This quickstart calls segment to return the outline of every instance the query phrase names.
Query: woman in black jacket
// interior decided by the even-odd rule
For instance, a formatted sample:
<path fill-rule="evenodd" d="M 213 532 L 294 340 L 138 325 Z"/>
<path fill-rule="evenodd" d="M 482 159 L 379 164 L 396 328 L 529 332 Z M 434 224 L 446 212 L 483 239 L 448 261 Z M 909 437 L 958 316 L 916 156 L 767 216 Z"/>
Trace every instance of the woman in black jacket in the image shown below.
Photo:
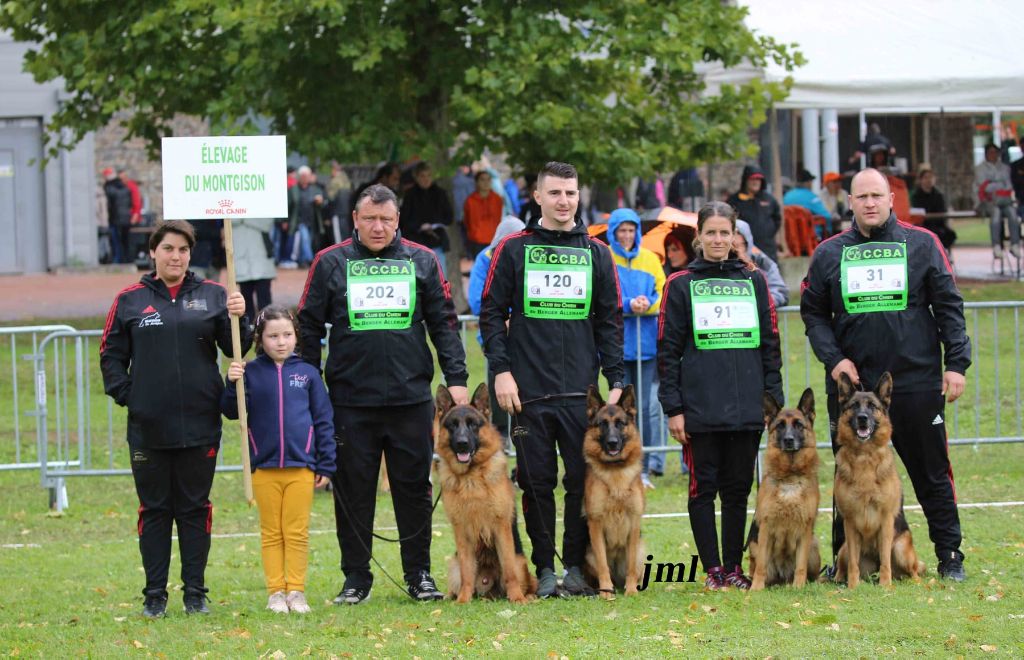
<path fill-rule="evenodd" d="M 150 253 L 156 269 L 118 294 L 108 314 L 100 349 L 100 360 L 106 393 L 128 410 L 127 434 L 132 470 L 140 502 L 138 525 L 139 542 L 146 577 L 144 617 L 162 617 L 166 608 L 172 522 L 177 524 L 186 613 L 208 613 L 204 575 L 209 551 L 213 508 L 209 498 L 221 436 L 220 398 L 224 387 L 217 361 L 217 347 L 230 356 L 232 350 L 229 315 L 242 316 L 245 309 L 243 296 L 236 291 L 229 296 L 220 284 L 199 278 L 187 269 L 195 239 L 190 223 L 171 220 L 160 225 L 150 238 Z M 243 355 L 251 343 L 247 324 L 243 324 Z"/>
<path fill-rule="evenodd" d="M 705 586 L 711 590 L 726 587 L 750 588 L 741 566 L 747 502 L 751 490 L 757 447 L 764 427 L 762 401 L 765 390 L 783 402 L 776 314 L 763 274 L 748 262 L 740 260 L 732 246 L 736 218 L 734 209 L 723 202 L 710 202 L 698 213 L 697 258 L 667 280 L 659 325 L 658 361 L 661 380 L 659 394 L 671 435 L 684 446 L 684 456 L 690 469 L 689 512 L 693 535 L 707 575 Z M 720 559 L 713 501 L 720 492 L 722 503 L 722 553 Z"/>

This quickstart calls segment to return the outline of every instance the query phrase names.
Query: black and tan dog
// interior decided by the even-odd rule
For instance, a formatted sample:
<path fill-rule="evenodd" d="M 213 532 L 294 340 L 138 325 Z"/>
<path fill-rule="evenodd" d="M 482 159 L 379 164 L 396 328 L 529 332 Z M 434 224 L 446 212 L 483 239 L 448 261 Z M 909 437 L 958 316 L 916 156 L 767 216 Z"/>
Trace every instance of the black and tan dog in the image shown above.
<path fill-rule="evenodd" d="M 887 371 L 882 376 L 873 392 L 858 392 L 845 372 L 838 381 L 838 399 L 840 411 L 837 427 L 836 473 L 834 491 L 836 507 L 843 518 L 845 541 L 838 553 L 836 581 L 846 580 L 851 589 L 858 585 L 862 576 L 879 572 L 879 585 L 888 586 L 892 580 L 906 577 L 917 578 L 924 570 L 924 563 L 919 560 L 913 545 L 912 536 L 903 512 L 901 483 L 889 443 L 892 431 L 888 413 L 893 387 L 892 377 Z"/>
<path fill-rule="evenodd" d="M 525 603 L 537 590 L 537 579 L 529 571 L 517 531 L 514 492 L 500 435 L 490 421 L 490 405 L 487 385 L 481 383 L 474 392 L 471 405 L 456 405 L 445 385 L 438 386 L 435 400 L 436 412 L 435 451 L 439 457 L 437 468 L 445 511 L 452 526 L 456 545 L 456 555 L 448 563 L 448 597 L 457 597 L 459 603 L 468 603 L 475 592 L 479 597 L 506 598 L 515 603 Z"/>
<path fill-rule="evenodd" d="M 814 580 L 820 568 L 820 555 L 814 528 L 820 498 L 818 476 L 819 460 L 814 432 L 815 406 L 813 391 L 809 388 L 804 391 L 796 408 L 782 409 L 771 394 L 765 392 L 763 402 L 767 431 L 767 446 L 764 462 L 764 474 L 758 490 L 754 520 L 748 537 L 749 563 L 752 579 L 751 590 L 760 590 L 767 586 L 790 584 L 796 587 L 804 587 L 809 574 Z"/>
<path fill-rule="evenodd" d="M 628 384 L 623 391 L 618 405 L 605 404 L 596 387 L 590 386 L 587 402 L 589 426 L 584 438 L 583 453 L 587 468 L 584 490 L 584 510 L 588 525 L 590 541 L 585 564 L 585 575 L 591 586 L 596 587 L 604 598 L 612 598 L 615 587 L 623 588 L 626 595 L 636 594 L 645 554 L 640 528 L 645 506 L 645 496 L 641 478 L 643 456 L 641 439 L 636 426 L 636 404 L 633 386 Z"/>

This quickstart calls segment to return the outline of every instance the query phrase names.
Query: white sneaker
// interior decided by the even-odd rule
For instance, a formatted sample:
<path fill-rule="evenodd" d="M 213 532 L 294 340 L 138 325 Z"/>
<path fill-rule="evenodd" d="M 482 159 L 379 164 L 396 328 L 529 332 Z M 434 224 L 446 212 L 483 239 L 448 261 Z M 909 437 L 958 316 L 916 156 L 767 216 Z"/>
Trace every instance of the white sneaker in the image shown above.
<path fill-rule="evenodd" d="M 287 607 L 292 612 L 303 614 L 310 613 L 311 609 L 308 604 L 305 597 L 304 592 L 295 590 L 289 592 L 287 596 Z"/>
<path fill-rule="evenodd" d="M 993 254 L 995 259 L 998 260 L 1002 259 L 1003 255 L 1003 250 L 1001 245 L 993 245 Z"/>
<path fill-rule="evenodd" d="M 267 609 L 279 614 L 288 614 L 289 608 L 284 591 L 277 591 L 269 596 L 268 600 Z"/>
<path fill-rule="evenodd" d="M 1010 254 L 1015 258 L 1020 258 L 1021 253 L 1019 244 L 1012 244 L 1009 249 Z"/>
<path fill-rule="evenodd" d="M 279 268 L 284 269 L 289 269 L 289 270 L 298 268 L 297 262 L 288 260 L 289 261 L 283 261 L 278 264 Z"/>
<path fill-rule="evenodd" d="M 643 489 L 650 490 L 656 489 L 654 485 L 650 480 L 647 474 L 641 474 Z"/>

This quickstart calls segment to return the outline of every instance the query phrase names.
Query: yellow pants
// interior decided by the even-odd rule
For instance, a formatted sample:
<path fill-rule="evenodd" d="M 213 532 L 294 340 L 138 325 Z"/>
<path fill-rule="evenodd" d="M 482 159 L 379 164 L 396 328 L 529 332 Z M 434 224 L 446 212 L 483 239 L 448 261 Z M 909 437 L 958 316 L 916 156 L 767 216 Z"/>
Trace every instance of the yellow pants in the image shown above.
<path fill-rule="evenodd" d="M 279 591 L 304 591 L 308 559 L 309 539 L 309 522 L 314 490 L 315 473 L 306 468 L 293 467 L 276 469 L 257 469 L 253 475 L 253 492 L 258 505 L 261 529 L 262 558 L 268 592 L 272 594 Z"/>

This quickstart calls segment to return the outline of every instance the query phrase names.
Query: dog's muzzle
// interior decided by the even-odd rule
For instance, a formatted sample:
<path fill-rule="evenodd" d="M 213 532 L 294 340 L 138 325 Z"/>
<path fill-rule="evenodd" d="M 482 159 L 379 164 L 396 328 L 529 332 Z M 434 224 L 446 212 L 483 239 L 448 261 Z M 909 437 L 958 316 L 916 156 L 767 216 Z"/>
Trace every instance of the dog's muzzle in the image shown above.
<path fill-rule="evenodd" d="M 616 430 L 609 429 L 603 443 L 605 452 L 610 456 L 618 456 L 621 452 L 625 444 L 622 435 Z"/>
<path fill-rule="evenodd" d="M 791 452 L 795 452 L 801 450 L 801 444 L 795 433 L 790 432 L 783 435 L 781 445 L 782 451 Z"/>
<path fill-rule="evenodd" d="M 865 441 L 870 438 L 873 433 L 873 418 L 869 415 L 865 413 L 858 413 L 855 418 L 854 430 L 861 441 Z"/>
<path fill-rule="evenodd" d="M 474 449 L 468 437 L 468 432 L 460 428 L 456 433 L 451 443 L 451 447 L 454 452 L 459 463 L 465 464 L 471 461 Z"/>

